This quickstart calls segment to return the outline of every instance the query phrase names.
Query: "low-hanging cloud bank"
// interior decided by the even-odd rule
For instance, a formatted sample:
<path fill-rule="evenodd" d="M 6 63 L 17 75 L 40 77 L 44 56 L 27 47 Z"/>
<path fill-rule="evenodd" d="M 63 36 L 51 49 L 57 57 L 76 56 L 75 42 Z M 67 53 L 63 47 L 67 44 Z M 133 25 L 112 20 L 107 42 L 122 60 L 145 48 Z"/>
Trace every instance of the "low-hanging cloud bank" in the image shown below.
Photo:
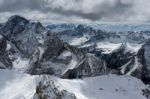
<path fill-rule="evenodd" d="M 118 22 L 137 23 L 142 23 L 149 22 L 150 20 L 150 8 L 149 10 L 150 4 L 150 0 L 0 0 L 0 22 L 2 22 L 12 15 L 17 14 L 21 15 L 29 19 L 38 21 L 47 22 L 82 22 L 80 23 L 89 22 Z"/>

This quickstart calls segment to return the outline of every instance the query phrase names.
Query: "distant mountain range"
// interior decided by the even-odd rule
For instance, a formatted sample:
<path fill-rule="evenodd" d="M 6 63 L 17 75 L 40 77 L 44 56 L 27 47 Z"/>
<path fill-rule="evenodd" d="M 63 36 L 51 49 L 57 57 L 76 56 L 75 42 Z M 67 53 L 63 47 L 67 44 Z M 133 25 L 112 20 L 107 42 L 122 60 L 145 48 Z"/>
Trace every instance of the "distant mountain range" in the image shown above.
<path fill-rule="evenodd" d="M 80 24 L 85 26 L 88 27 L 93 27 L 91 28 L 98 30 L 96 29 L 101 29 L 101 30 L 109 32 L 120 32 L 135 31 L 137 32 L 142 31 L 150 31 L 150 24 Z M 78 25 L 81 25 L 79 24 L 68 23 L 66 24 L 67 23 L 53 24 L 52 23 L 46 26 L 49 28 L 54 29 L 58 28 L 56 29 L 67 29 L 67 28 L 69 29 L 74 28 Z"/>

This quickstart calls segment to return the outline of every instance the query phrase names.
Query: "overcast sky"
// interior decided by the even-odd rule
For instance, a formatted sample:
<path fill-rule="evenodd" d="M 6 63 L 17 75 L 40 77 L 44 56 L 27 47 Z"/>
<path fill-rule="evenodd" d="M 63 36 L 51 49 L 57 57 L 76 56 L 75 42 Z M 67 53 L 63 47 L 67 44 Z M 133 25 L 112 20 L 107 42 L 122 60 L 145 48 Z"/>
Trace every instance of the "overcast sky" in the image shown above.
<path fill-rule="evenodd" d="M 39 21 L 43 23 L 55 22 L 60 23 L 64 22 L 71 23 L 101 23 L 105 22 L 112 23 L 139 23 L 148 23 L 150 20 L 150 0 L 0 0 L 0 22 L 3 22 L 7 20 L 9 16 L 16 15 L 14 14 L 20 15 L 28 19 L 35 21 Z"/>

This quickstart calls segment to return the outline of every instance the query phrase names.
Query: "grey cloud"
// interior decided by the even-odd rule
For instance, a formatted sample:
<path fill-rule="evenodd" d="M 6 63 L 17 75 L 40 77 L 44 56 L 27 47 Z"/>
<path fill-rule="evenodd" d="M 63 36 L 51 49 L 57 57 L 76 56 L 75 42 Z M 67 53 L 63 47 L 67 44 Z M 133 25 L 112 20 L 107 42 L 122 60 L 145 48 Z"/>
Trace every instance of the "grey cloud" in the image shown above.
<path fill-rule="evenodd" d="M 48 1 L 49 6 L 45 7 L 47 8 L 42 9 L 42 11 L 48 13 L 46 12 L 51 12 L 59 14 L 65 16 L 76 16 L 88 19 L 94 21 L 98 20 L 104 17 L 109 17 L 113 16 L 114 18 L 114 16 L 119 17 L 117 16 L 125 13 L 126 13 L 131 6 L 131 4 L 124 4 L 120 1 L 122 0 L 113 0 L 115 1 L 115 5 L 114 3 L 112 7 L 109 3 L 108 5 L 108 0 L 103 0 L 102 4 L 98 5 L 100 4 L 95 5 L 90 12 L 86 13 L 87 12 L 83 10 L 86 10 L 86 8 L 84 9 L 81 8 L 82 9 L 76 10 L 78 8 L 74 7 L 70 7 L 72 8 L 66 10 L 65 7 L 65 5 L 57 6 L 55 7 L 57 8 L 53 8 L 53 6 L 51 6 L 51 3 L 56 1 Z M 79 3 L 84 3 L 83 0 L 73 0 L 75 1 L 71 1 L 73 2 L 80 5 Z M 45 3 L 47 3 L 46 1 Z M 78 7 L 80 8 L 80 6 Z"/>
<path fill-rule="evenodd" d="M 144 21 L 149 21 L 150 17 L 150 14 L 148 14 L 149 10 L 144 8 L 150 6 L 150 1 L 148 0 L 103 0 L 2 0 L 4 1 L 0 2 L 0 12 L 2 16 L 2 13 L 15 13 L 26 16 L 36 16 L 35 14 L 39 15 L 41 18 L 38 17 L 37 19 L 42 19 L 38 21 L 42 21 L 45 17 L 46 20 L 53 20 L 52 18 L 56 19 L 55 18 L 50 16 L 54 16 L 56 17 L 58 16 L 60 21 L 69 18 L 67 19 L 78 20 L 76 21 L 81 20 L 87 19 L 87 20 L 96 22 L 99 21 L 118 21 L 122 22 L 123 21 L 141 21 L 146 22 Z M 143 4 L 146 4 L 146 6 L 143 6 Z M 34 13 L 36 11 L 39 13 Z M 72 19 L 72 18 L 76 18 L 77 19 Z M 25 13 L 25 14 L 23 13 L 24 11 Z M 33 14 L 31 13 L 32 11 L 33 13 Z"/>
<path fill-rule="evenodd" d="M 15 12 L 16 11 L 29 10 L 27 9 L 32 10 L 39 10 L 41 7 L 40 0 L 4 0 L 0 6 L 0 12 L 9 12 L 7 11 L 13 12 L 14 11 Z"/>
<path fill-rule="evenodd" d="M 120 2 L 122 1 L 118 0 L 114 0 L 116 1 L 114 5 L 112 6 L 108 5 L 107 2 L 103 2 L 103 4 L 94 6 L 92 11 L 87 13 L 85 13 L 82 9 L 78 11 L 77 12 L 75 8 L 67 10 L 63 9 L 63 7 L 61 7 L 53 9 L 51 7 L 47 8 L 47 11 L 52 11 L 52 12 L 60 14 L 66 16 L 78 16 L 84 18 L 86 18 L 90 20 L 95 21 L 99 20 L 104 17 L 120 17 L 118 16 L 124 14 L 133 6 L 130 4 L 124 4 Z"/>

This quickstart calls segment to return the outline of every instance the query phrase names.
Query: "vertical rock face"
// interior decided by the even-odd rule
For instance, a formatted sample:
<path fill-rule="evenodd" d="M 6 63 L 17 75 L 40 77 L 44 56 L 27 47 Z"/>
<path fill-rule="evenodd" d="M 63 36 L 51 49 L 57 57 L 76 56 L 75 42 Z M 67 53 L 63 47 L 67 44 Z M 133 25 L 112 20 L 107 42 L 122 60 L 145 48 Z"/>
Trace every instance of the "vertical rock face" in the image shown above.
<path fill-rule="evenodd" d="M 85 54 L 87 55 L 83 57 L 75 67 L 76 68 L 71 69 L 70 67 L 62 77 L 65 78 L 79 78 L 83 76 L 89 77 L 87 76 L 93 76 L 105 74 L 108 72 L 107 68 L 105 64 L 107 64 L 102 60 L 100 59 L 95 57 L 94 55 L 90 54 Z"/>
<path fill-rule="evenodd" d="M 13 68 L 16 68 L 16 66 L 16 64 L 20 64 L 26 60 L 27 60 L 26 66 L 18 67 L 17 68 L 18 68 L 30 74 L 48 74 L 60 76 L 68 78 L 69 75 L 72 75 L 73 71 L 76 71 L 74 75 L 74 77 L 79 77 L 76 75 L 83 76 L 91 76 L 103 74 L 105 73 L 106 68 L 103 60 L 99 58 L 97 58 L 93 55 L 90 56 L 85 54 L 85 52 L 75 47 L 69 45 L 69 44 L 65 43 L 61 40 L 54 34 L 41 25 L 41 23 L 37 22 L 38 23 L 32 22 L 32 23 L 22 17 L 18 16 L 12 16 L 0 29 L 0 33 L 5 39 L 0 42 L 1 45 L 6 53 L 10 54 L 9 55 L 4 55 L 5 57 L 7 56 L 7 59 L 3 58 L 6 62 L 5 64 Z M 7 50 L 5 49 L 6 45 L 8 46 Z M 5 42 L 6 43 L 1 43 L 1 42 Z"/>
<path fill-rule="evenodd" d="M 0 68 L 11 68 L 12 66 L 11 60 L 9 58 L 9 53 L 5 50 L 7 50 L 7 43 L 5 38 L 1 35 L 0 36 Z"/>
<path fill-rule="evenodd" d="M 126 52 L 125 46 L 123 43 L 120 47 L 111 53 L 109 54 L 105 54 L 102 56 L 105 61 L 106 59 L 107 65 L 107 66 L 113 69 L 117 69 L 124 65 L 125 64 L 129 61 L 134 57 L 134 54 L 130 53 L 131 52 Z"/>
<path fill-rule="evenodd" d="M 45 43 L 46 48 L 44 54 L 43 52 L 43 57 L 41 57 L 47 60 L 51 59 L 53 57 L 58 56 L 61 52 L 65 50 L 64 45 L 64 44 L 57 36 L 50 33 L 47 34 L 47 39 Z"/>
<path fill-rule="evenodd" d="M 0 22 L 0 29 L 3 25 L 2 22 L 1 24 Z"/>
<path fill-rule="evenodd" d="M 142 74 L 142 78 L 144 82 L 149 83 L 150 79 L 150 39 L 148 39 L 139 51 L 138 54 L 138 56 L 142 65 L 143 68 L 141 69 L 143 69 Z"/>

